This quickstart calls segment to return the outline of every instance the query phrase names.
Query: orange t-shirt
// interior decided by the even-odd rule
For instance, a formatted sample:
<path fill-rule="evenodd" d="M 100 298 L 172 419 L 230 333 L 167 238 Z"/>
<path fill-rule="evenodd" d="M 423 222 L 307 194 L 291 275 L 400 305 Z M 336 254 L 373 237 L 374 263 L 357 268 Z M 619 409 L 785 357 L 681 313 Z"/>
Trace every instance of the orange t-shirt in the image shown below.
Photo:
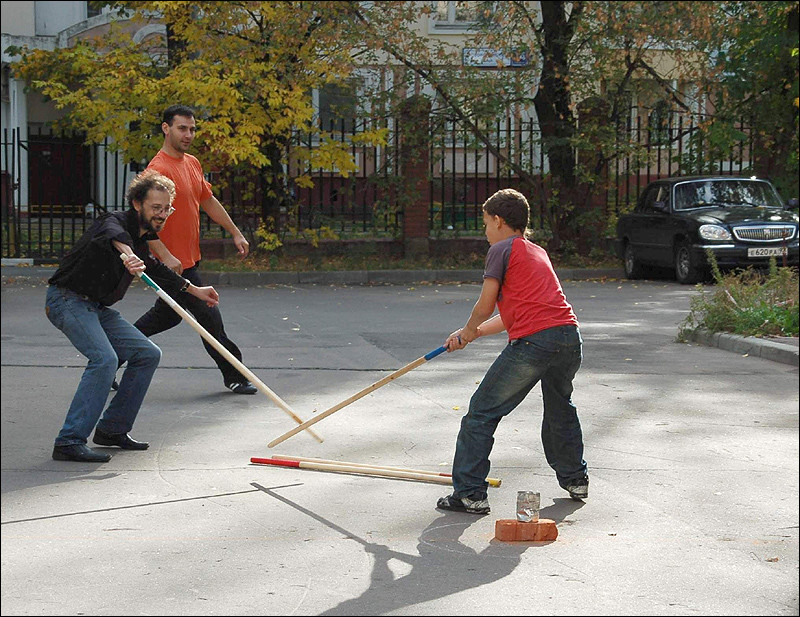
<path fill-rule="evenodd" d="M 172 158 L 161 149 L 148 165 L 148 169 L 153 169 L 175 182 L 176 195 L 172 205 L 175 210 L 166 221 L 162 231 L 158 233 L 159 238 L 173 255 L 180 260 L 185 269 L 193 267 L 201 258 L 199 239 L 200 235 L 200 203 L 213 195 L 210 184 L 205 179 L 198 159 L 187 153 L 180 159 Z"/>

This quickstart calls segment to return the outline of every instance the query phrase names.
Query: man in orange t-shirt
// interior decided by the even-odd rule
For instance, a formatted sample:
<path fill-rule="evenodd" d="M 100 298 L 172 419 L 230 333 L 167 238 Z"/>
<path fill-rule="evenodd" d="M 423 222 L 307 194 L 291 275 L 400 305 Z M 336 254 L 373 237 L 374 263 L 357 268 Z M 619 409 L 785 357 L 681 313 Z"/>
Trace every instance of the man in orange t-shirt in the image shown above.
<path fill-rule="evenodd" d="M 196 134 L 194 112 L 190 107 L 174 105 L 164 111 L 161 127 L 165 137 L 162 148 L 148 165 L 148 169 L 154 169 L 175 182 L 176 196 L 172 205 L 175 210 L 159 234 L 159 239 L 148 242 L 150 251 L 163 263 L 198 287 L 202 286 L 198 268 L 201 257 L 199 241 L 200 235 L 200 207 L 204 210 L 212 220 L 221 226 L 231 235 L 241 257 L 246 257 L 249 252 L 249 243 L 213 194 L 210 185 L 205 179 L 198 159 L 187 153 Z M 238 359 L 242 359 L 241 351 L 227 336 L 218 306 L 210 307 L 186 294 L 173 298 L 192 314 L 207 331 Z M 133 324 L 148 337 L 171 328 L 180 323 L 181 317 L 159 297 L 151 309 Z M 221 371 L 225 386 L 236 394 L 254 394 L 258 391 L 238 370 L 203 339 L 204 346 Z"/>

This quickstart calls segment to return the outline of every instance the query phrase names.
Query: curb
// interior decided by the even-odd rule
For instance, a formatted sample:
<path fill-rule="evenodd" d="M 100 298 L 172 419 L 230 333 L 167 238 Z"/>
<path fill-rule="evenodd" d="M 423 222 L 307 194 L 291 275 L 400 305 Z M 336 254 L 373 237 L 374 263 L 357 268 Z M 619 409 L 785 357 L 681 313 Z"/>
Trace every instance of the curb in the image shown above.
<path fill-rule="evenodd" d="M 216 286 L 230 286 L 243 287 L 276 284 L 339 284 L 344 285 L 403 284 L 433 282 L 458 282 L 481 283 L 483 279 L 483 270 L 357 270 L 351 271 L 268 272 L 219 272 L 203 271 L 202 275 L 204 284 Z M 565 269 L 556 271 L 561 280 L 586 280 L 608 278 L 621 278 L 625 275 L 621 269 Z"/>
<path fill-rule="evenodd" d="M 340 285 L 403 284 L 433 282 L 459 282 L 482 283 L 483 270 L 379 270 L 283 272 L 266 271 L 244 272 L 232 272 L 202 271 L 203 284 L 215 286 L 251 287 L 263 285 L 278 285 L 311 284 Z M 56 268 L 8 263 L 19 260 L 8 260 L 4 259 L 2 263 L 2 283 L 13 283 L 18 279 L 22 282 L 45 282 L 54 273 Z M 616 278 L 625 278 L 622 268 L 596 269 L 555 269 L 561 280 L 586 280 Z"/>
<path fill-rule="evenodd" d="M 751 356 L 795 366 L 800 366 L 800 352 L 796 339 L 792 342 L 785 342 L 753 337 L 748 337 L 722 332 L 711 332 L 699 328 L 685 334 L 688 340 L 707 346 L 713 347 L 745 355 Z"/>

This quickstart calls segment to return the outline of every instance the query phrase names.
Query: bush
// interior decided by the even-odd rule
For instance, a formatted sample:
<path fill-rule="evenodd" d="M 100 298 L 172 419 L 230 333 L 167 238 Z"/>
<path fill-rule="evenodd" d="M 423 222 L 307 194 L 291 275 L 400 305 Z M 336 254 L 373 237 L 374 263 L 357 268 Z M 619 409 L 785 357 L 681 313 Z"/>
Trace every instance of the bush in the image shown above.
<path fill-rule="evenodd" d="M 690 331 L 700 328 L 713 332 L 727 332 L 745 336 L 798 336 L 800 316 L 798 301 L 798 273 L 795 268 L 777 267 L 775 259 L 771 259 L 768 274 L 749 268 L 743 271 L 722 274 L 712 253 L 708 255 L 716 285 L 711 293 L 698 284 L 699 295 L 690 299 L 690 313 L 680 327 L 678 339 L 685 342 Z"/>

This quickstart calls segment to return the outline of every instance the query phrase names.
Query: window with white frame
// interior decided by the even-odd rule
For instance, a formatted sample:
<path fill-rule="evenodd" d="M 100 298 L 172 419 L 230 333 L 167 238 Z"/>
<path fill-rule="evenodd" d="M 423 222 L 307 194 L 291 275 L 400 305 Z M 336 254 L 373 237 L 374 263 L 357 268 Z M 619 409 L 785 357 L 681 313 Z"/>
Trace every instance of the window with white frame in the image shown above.
<path fill-rule="evenodd" d="M 433 14 L 431 18 L 431 23 L 434 30 L 465 30 L 480 20 L 481 14 L 481 5 L 485 5 L 487 2 L 475 1 L 438 0 L 433 2 Z"/>

